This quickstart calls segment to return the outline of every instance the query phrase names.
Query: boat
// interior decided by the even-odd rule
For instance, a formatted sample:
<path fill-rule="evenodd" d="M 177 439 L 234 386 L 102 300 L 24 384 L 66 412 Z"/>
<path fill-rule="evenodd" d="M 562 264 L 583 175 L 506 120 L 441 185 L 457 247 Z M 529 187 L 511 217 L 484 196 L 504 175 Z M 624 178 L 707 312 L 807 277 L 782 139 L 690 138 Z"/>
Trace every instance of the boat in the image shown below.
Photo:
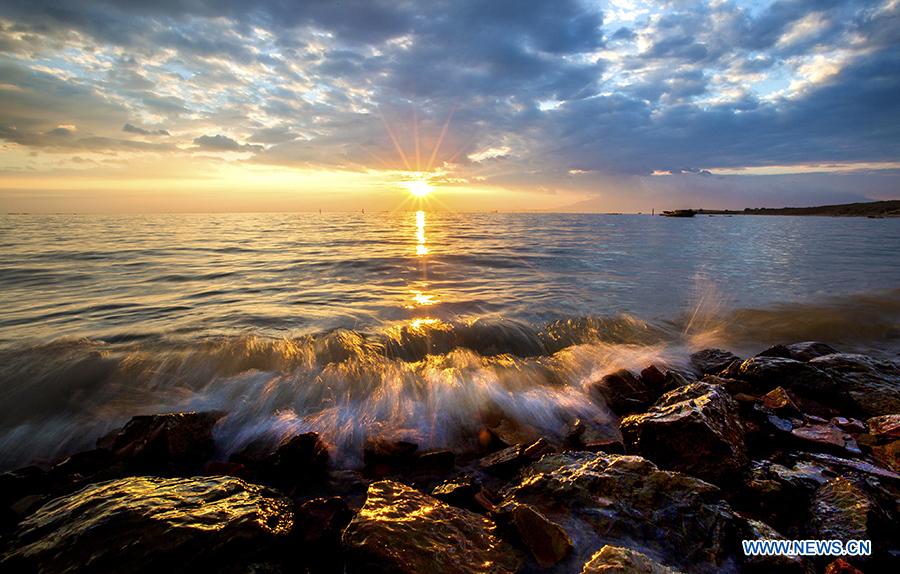
<path fill-rule="evenodd" d="M 664 211 L 663 215 L 667 217 L 694 217 L 697 212 L 691 209 L 681 209 L 683 210 Z"/>

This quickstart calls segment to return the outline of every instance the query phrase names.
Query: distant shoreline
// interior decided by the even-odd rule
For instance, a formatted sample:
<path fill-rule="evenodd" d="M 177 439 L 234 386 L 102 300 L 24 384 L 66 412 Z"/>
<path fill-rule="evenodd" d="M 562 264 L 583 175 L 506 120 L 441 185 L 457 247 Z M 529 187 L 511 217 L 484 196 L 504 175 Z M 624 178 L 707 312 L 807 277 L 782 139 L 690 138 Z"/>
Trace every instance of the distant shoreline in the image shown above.
<path fill-rule="evenodd" d="M 900 217 L 900 200 L 868 202 L 810 207 L 760 208 L 747 208 L 741 211 L 733 210 L 721 210 L 701 209 L 697 210 L 697 214 L 718 215 L 776 215 L 809 216 L 856 217 Z"/>

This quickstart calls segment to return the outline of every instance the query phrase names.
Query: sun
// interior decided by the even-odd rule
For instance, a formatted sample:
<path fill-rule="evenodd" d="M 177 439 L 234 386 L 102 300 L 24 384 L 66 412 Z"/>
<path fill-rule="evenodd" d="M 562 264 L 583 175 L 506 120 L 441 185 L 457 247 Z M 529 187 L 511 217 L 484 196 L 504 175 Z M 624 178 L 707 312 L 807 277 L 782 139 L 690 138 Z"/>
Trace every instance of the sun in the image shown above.
<path fill-rule="evenodd" d="M 412 195 L 418 197 L 424 197 L 429 195 L 433 190 L 433 189 L 427 180 L 415 180 L 404 182 L 404 184 L 409 190 Z"/>

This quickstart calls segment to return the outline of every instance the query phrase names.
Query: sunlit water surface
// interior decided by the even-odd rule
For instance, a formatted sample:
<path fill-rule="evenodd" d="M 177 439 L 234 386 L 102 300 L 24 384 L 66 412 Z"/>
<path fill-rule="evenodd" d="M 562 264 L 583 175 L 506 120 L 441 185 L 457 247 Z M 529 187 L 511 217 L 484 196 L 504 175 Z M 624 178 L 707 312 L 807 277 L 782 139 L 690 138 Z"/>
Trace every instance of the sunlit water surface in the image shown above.
<path fill-rule="evenodd" d="M 357 465 L 362 442 L 372 434 L 412 438 L 425 448 L 468 448 L 487 421 L 505 419 L 557 438 L 574 417 L 606 418 L 605 410 L 587 397 L 584 386 L 617 367 L 639 369 L 653 361 L 685 369 L 690 351 L 714 345 L 747 357 L 772 344 L 818 339 L 846 351 L 861 351 L 897 358 L 900 336 L 900 219 L 735 216 L 680 219 L 635 215 L 404 213 L 100 216 L 8 215 L 0 222 L 0 469 L 93 446 L 93 440 L 137 414 L 216 409 L 227 413 L 215 429 L 223 456 L 260 436 L 276 441 L 297 431 L 316 430 L 332 445 L 338 464 Z"/>

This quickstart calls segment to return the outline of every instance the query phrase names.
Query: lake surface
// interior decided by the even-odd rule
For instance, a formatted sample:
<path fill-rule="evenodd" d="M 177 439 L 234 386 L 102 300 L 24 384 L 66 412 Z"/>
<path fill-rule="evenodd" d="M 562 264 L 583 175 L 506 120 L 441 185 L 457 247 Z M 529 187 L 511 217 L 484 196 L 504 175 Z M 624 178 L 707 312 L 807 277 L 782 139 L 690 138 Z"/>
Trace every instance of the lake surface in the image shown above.
<path fill-rule="evenodd" d="M 297 431 L 319 431 L 346 465 L 355 465 L 362 442 L 372 434 L 412 437 L 425 447 L 463 448 L 489 411 L 557 437 L 574 416 L 605 416 L 584 392 L 584 385 L 621 366 L 638 370 L 652 362 L 685 369 L 690 351 L 715 346 L 749 357 L 772 344 L 820 339 L 843 351 L 862 351 L 897 359 L 900 344 L 900 219 L 734 216 L 681 219 L 636 215 L 452 213 L 411 212 L 366 214 L 0 215 L 0 469 L 37 459 L 49 460 L 84 447 L 136 414 L 215 409 L 228 413 L 216 427 L 217 442 L 226 454 L 259 437 L 280 438 Z"/>

